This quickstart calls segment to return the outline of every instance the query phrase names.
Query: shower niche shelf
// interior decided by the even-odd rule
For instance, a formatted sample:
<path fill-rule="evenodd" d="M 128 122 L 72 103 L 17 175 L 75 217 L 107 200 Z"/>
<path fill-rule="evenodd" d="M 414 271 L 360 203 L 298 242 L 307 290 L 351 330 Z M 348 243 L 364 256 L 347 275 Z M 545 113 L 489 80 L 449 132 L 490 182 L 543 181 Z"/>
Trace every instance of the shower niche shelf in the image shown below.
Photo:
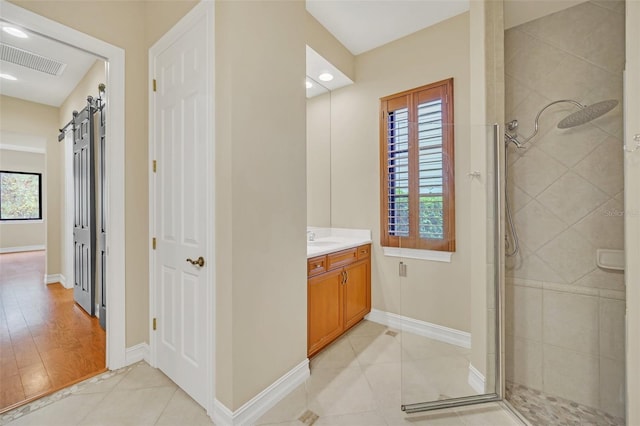
<path fill-rule="evenodd" d="M 614 270 L 618 270 L 623 271 L 625 268 L 624 250 L 600 249 L 596 249 L 596 263 L 598 267 L 605 269 Z"/>

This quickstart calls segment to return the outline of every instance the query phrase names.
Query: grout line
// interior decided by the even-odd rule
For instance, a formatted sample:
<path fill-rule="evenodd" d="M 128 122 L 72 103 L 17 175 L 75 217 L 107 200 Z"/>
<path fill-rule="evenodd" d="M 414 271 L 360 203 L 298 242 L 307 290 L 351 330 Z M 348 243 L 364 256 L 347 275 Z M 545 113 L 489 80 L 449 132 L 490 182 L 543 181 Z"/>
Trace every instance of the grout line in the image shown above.
<path fill-rule="evenodd" d="M 158 415 L 153 424 L 156 425 L 162 417 L 162 415 L 166 412 L 167 408 L 177 393 L 180 388 L 177 385 L 173 393 L 170 398 L 169 397 L 165 405 Z"/>
<path fill-rule="evenodd" d="M 103 395 L 102 396 L 99 401 L 96 402 L 96 403 L 89 412 L 78 421 L 77 425 L 80 425 L 85 424 L 84 420 L 88 419 L 89 416 L 94 414 L 97 408 L 107 397 L 107 395 L 111 392 L 103 392 L 105 393 L 98 393 Z M 86 394 L 76 394 L 78 393 L 70 395 L 68 396 L 81 396 Z M 91 395 L 96 395 L 95 393 L 93 394 L 88 394 Z"/>
<path fill-rule="evenodd" d="M 530 37 L 534 39 L 538 42 L 549 46 L 560 51 L 565 54 L 573 57 L 599 69 L 615 77 L 622 77 L 622 71 L 618 72 L 610 70 L 602 66 L 597 64 L 586 58 L 564 48 L 556 44 L 551 41 L 543 39 L 538 36 L 527 31 L 522 29 L 518 29 L 515 26 L 515 30 L 521 32 Z M 600 25 L 604 22 L 604 19 L 594 26 L 594 28 Z M 541 79 L 548 76 L 546 73 Z M 609 8 L 608 10 L 612 12 Z"/>

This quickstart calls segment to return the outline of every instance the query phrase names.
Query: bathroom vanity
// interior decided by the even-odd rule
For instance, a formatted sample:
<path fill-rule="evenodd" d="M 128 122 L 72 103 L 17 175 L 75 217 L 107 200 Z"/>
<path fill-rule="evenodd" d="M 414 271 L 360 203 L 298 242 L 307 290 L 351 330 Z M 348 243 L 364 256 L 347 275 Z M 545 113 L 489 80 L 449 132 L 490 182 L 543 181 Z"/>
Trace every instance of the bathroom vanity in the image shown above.
<path fill-rule="evenodd" d="M 371 251 L 370 236 L 334 236 L 320 237 L 308 242 L 308 258 L 307 262 L 308 280 L 308 357 L 313 356 L 361 320 L 371 309 Z"/>

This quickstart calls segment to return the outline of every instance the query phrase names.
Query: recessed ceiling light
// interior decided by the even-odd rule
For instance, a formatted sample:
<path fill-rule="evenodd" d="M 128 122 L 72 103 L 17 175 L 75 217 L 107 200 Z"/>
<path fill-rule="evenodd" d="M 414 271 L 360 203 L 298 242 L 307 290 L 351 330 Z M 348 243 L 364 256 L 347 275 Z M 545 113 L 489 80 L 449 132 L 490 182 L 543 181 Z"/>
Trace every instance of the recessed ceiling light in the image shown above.
<path fill-rule="evenodd" d="M 327 82 L 333 80 L 333 78 L 334 78 L 332 74 L 326 72 L 321 74 L 317 77 L 322 81 L 323 81 Z"/>
<path fill-rule="evenodd" d="M 17 78 L 9 74 L 0 73 L 0 78 L 8 80 L 15 81 L 17 80 Z"/>
<path fill-rule="evenodd" d="M 20 38 L 28 38 L 28 35 L 23 31 L 17 28 L 8 26 L 3 26 L 3 31 L 15 37 Z"/>
<path fill-rule="evenodd" d="M 313 87 L 313 85 L 310 81 L 306 81 L 305 84 L 306 88 L 309 89 Z"/>

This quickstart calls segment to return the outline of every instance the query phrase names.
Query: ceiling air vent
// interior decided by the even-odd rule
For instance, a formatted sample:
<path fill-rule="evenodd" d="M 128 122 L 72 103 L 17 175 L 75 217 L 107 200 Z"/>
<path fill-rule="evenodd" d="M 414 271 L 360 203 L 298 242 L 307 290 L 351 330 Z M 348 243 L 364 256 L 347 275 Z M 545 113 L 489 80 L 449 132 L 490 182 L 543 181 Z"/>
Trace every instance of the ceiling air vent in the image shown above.
<path fill-rule="evenodd" d="M 12 63 L 34 70 L 52 75 L 58 76 L 61 75 L 66 67 L 66 64 L 60 62 L 16 47 L 0 42 L 0 60 Z"/>

